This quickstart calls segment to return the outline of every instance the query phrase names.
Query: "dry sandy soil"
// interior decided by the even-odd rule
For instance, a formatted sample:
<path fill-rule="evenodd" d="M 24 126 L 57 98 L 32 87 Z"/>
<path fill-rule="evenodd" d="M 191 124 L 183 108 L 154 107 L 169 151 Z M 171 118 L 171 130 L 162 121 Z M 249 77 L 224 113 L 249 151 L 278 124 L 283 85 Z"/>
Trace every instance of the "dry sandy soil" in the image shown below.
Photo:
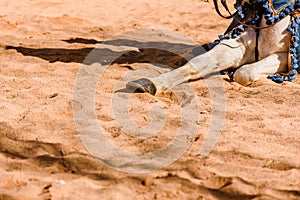
<path fill-rule="evenodd" d="M 200 0 L 172 1 L 152 0 L 85 0 L 20 1 L 0 0 L 0 63 L 0 199 L 159 199 L 300 199 L 300 114 L 299 110 L 300 76 L 292 83 L 276 84 L 265 78 L 248 87 L 244 87 L 228 80 L 226 76 L 219 76 L 224 87 L 226 100 L 221 104 L 226 106 L 225 120 L 218 142 L 207 156 L 203 157 L 198 156 L 211 123 L 213 112 L 209 90 L 204 79 L 183 84 L 171 91 L 161 93 L 154 97 L 148 94 L 130 93 L 124 89 L 126 81 L 143 75 L 154 76 L 173 67 L 177 67 L 187 62 L 180 55 L 188 59 L 197 54 L 199 44 L 214 40 L 218 34 L 223 33 L 230 22 L 219 17 L 215 12 L 212 4 Z M 73 111 L 81 107 L 73 96 L 78 73 L 83 68 L 100 69 L 110 61 L 114 61 L 103 73 L 96 88 L 94 110 L 99 126 L 111 143 L 129 152 L 137 154 L 146 154 L 162 148 L 170 142 L 180 127 L 186 127 L 183 131 L 186 139 L 181 142 L 192 142 L 191 146 L 174 162 L 160 169 L 145 173 L 129 173 L 111 168 L 89 154 L 80 139 L 73 116 Z M 114 95 L 117 99 L 128 99 L 129 118 L 142 129 L 150 123 L 164 122 L 163 127 L 156 135 L 144 139 L 128 135 L 117 122 L 118 116 L 113 113 L 114 106 L 123 105 L 112 101 Z M 195 120 L 191 114 L 190 119 L 181 124 L 180 112 L 192 101 L 197 103 L 196 112 L 200 114 Z M 85 60 L 96 46 L 98 51 L 96 60 Z M 166 116 L 154 111 L 151 115 L 150 110 L 157 105 L 164 109 Z M 192 132 L 189 131 L 192 126 L 198 128 Z M 192 95 L 185 88 L 192 88 Z M 126 166 L 134 170 L 129 162 Z M 160 32 L 161 28 L 170 30 Z M 162 49 L 170 49 L 171 53 Z M 119 54 L 118 60 L 113 58 Z"/>

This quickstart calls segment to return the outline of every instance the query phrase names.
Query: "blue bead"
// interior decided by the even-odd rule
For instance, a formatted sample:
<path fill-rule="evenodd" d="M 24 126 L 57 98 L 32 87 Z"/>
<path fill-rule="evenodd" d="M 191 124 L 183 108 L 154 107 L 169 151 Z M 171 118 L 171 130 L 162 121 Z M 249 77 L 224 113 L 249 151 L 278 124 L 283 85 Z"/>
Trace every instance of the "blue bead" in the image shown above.
<path fill-rule="evenodd" d="M 221 75 L 225 75 L 227 73 L 223 70 L 218 73 Z"/>
<path fill-rule="evenodd" d="M 291 25 L 292 28 L 296 28 L 298 26 L 296 22 L 293 22 Z"/>
<path fill-rule="evenodd" d="M 244 29 L 243 25 L 241 25 L 237 27 L 237 31 L 238 30 L 242 32 L 244 31 Z"/>
<path fill-rule="evenodd" d="M 293 76 L 289 76 L 289 80 L 287 81 L 291 81 L 290 82 L 294 80 L 296 78 Z"/>
<path fill-rule="evenodd" d="M 263 4 L 262 7 L 266 9 L 270 7 L 269 6 L 268 4 Z"/>
<path fill-rule="evenodd" d="M 267 75 L 269 76 L 266 78 L 271 79 L 276 75 L 273 74 L 269 74 L 271 75 Z"/>
<path fill-rule="evenodd" d="M 225 39 L 230 39 L 231 37 L 231 35 L 229 34 L 225 36 Z"/>
<path fill-rule="evenodd" d="M 232 34 L 232 38 L 237 38 L 239 36 L 236 34 Z"/>
<path fill-rule="evenodd" d="M 276 77 L 272 78 L 272 82 L 273 81 L 277 83 L 282 83 L 284 81 L 282 77 Z"/>
<path fill-rule="evenodd" d="M 274 17 L 274 21 L 276 22 L 280 20 L 278 19 L 280 19 L 278 15 L 276 15 Z"/>
<path fill-rule="evenodd" d="M 267 15 L 268 14 L 272 14 L 273 12 L 273 11 L 269 6 L 266 10 Z"/>
<path fill-rule="evenodd" d="M 298 42 L 294 42 L 292 43 L 293 47 L 297 48 L 299 46 Z"/>
<path fill-rule="evenodd" d="M 294 39 L 295 42 L 298 42 L 299 41 L 299 37 L 297 36 L 295 36 Z"/>
<path fill-rule="evenodd" d="M 244 19 L 245 16 L 242 12 L 238 12 L 238 16 L 242 19 Z"/>
<path fill-rule="evenodd" d="M 293 64 L 292 65 L 293 70 L 294 69 L 298 69 L 299 65 L 295 63 Z"/>
<path fill-rule="evenodd" d="M 260 16 L 259 15 L 255 15 L 254 18 L 255 20 L 259 20 L 260 18 Z"/>
<path fill-rule="evenodd" d="M 214 44 L 219 44 L 220 42 L 220 40 L 216 40 L 215 39 Z"/>
<path fill-rule="evenodd" d="M 287 7 L 292 13 L 294 10 L 294 6 L 295 5 L 291 4 Z"/>
<path fill-rule="evenodd" d="M 282 77 L 277 75 L 272 74 L 268 76 L 268 79 L 270 79 L 275 82 L 278 83 L 282 83 L 284 80 Z"/>
<path fill-rule="evenodd" d="M 265 19 L 270 18 L 268 17 L 272 17 L 272 14 L 264 14 Z"/>
<path fill-rule="evenodd" d="M 282 83 L 284 81 L 283 78 L 279 77 L 278 77 L 275 82 L 280 83 Z"/>
<path fill-rule="evenodd" d="M 285 13 L 281 12 L 279 15 L 279 18 L 282 19 L 287 16 L 285 14 Z"/>
<path fill-rule="evenodd" d="M 294 4 L 294 9 L 296 9 L 300 8 L 300 2 L 298 0 L 298 2 Z"/>
<path fill-rule="evenodd" d="M 246 24 L 255 25 L 256 23 L 256 21 L 255 20 L 251 20 L 246 22 L 248 23 Z"/>
<path fill-rule="evenodd" d="M 284 81 L 288 81 L 291 82 L 293 80 L 292 77 L 293 76 L 288 76 L 284 78 Z"/>
<path fill-rule="evenodd" d="M 244 31 L 241 31 L 241 30 L 237 28 L 237 29 L 234 30 L 233 33 L 239 35 Z"/>
<path fill-rule="evenodd" d="M 292 69 L 290 72 L 290 76 L 291 74 L 292 76 L 296 74 L 297 74 L 297 70 L 296 69 Z"/>
<path fill-rule="evenodd" d="M 240 12 L 242 12 L 242 8 L 243 7 L 239 6 L 235 8 L 237 9 L 236 10 Z"/>
<path fill-rule="evenodd" d="M 224 35 L 220 35 L 218 36 L 220 40 L 221 40 L 225 38 Z"/>
<path fill-rule="evenodd" d="M 293 54 L 297 53 L 296 52 L 296 49 L 294 48 L 290 48 L 289 52 Z"/>
<path fill-rule="evenodd" d="M 291 10 L 287 8 L 286 8 L 282 11 L 287 15 L 289 15 L 291 12 Z"/>
<path fill-rule="evenodd" d="M 293 32 L 293 28 L 292 30 L 291 26 L 288 26 L 286 30 L 290 31 L 288 32 Z"/>
<path fill-rule="evenodd" d="M 295 57 L 293 57 L 291 61 L 293 63 L 298 63 L 298 59 Z"/>
<path fill-rule="evenodd" d="M 234 33 L 238 35 L 240 35 L 242 32 L 238 30 L 235 30 Z"/>
<path fill-rule="evenodd" d="M 268 25 L 271 25 L 275 23 L 273 22 L 275 22 L 273 18 L 269 19 L 266 21 L 267 26 Z"/>

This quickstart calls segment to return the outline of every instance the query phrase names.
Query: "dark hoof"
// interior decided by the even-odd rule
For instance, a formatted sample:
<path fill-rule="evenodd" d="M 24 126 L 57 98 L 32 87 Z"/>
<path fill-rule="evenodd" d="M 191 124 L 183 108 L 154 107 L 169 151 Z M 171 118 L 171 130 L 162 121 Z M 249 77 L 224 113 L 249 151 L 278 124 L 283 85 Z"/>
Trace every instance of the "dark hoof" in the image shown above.
<path fill-rule="evenodd" d="M 151 95 L 155 95 L 156 91 L 156 88 L 153 82 L 152 82 L 148 79 L 144 78 L 128 82 L 126 86 L 127 89 L 132 91 L 137 92 L 150 93 Z"/>

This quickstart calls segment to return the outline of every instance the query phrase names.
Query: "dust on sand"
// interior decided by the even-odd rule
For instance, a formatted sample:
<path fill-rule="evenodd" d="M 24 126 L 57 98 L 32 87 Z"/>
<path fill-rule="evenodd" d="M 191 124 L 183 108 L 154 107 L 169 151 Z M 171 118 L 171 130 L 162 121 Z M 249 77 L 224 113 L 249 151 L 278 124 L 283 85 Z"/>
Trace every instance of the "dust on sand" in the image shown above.
<path fill-rule="evenodd" d="M 128 73 L 141 70 L 151 76 L 170 70 L 154 63 L 177 67 L 187 61 L 181 57 L 168 52 L 137 48 L 136 44 L 143 45 L 147 40 L 169 45 L 175 51 L 180 45 L 182 54 L 192 57 L 195 46 L 185 40 L 176 39 L 175 34 L 158 34 L 156 38 L 152 38 L 151 32 L 127 39 L 126 45 L 115 39 L 115 35 L 141 28 L 164 28 L 188 37 L 200 44 L 213 40 L 226 29 L 229 22 L 217 16 L 211 3 L 196 0 L 178 1 L 162 1 L 158 0 L 144 1 L 131 0 L 101 1 L 58 0 L 46 1 L 15 1 L 1 0 L 0 5 L 0 51 L 1 55 L 0 82 L 1 93 L 0 102 L 0 199 L 249 199 L 300 199 L 300 114 L 299 110 L 300 76 L 292 83 L 276 84 L 266 79 L 260 80 L 248 88 L 226 80 L 225 76 L 221 76 L 226 93 L 226 116 L 222 132 L 216 145 L 207 157 L 197 157 L 210 125 L 212 113 L 210 94 L 204 80 L 194 81 L 154 97 L 147 94 L 132 94 L 122 90 L 127 82 L 122 79 Z M 112 52 L 127 52 L 106 69 L 98 84 L 95 99 L 95 111 L 99 124 L 106 134 L 115 144 L 131 152 L 146 153 L 159 149 L 171 141 L 180 125 L 180 109 L 186 105 L 180 105 L 179 100 L 190 98 L 184 90 L 184 87 L 192 88 L 195 94 L 192 98 L 197 100 L 199 117 L 199 121 L 189 122 L 199 125 L 191 146 L 175 163 L 153 172 L 142 174 L 120 172 L 106 166 L 90 155 L 82 144 L 75 127 L 72 110 L 74 86 L 78 71 L 87 56 L 97 45 L 105 57 Z M 130 98 L 129 106 L 130 116 L 138 126 L 146 126 L 151 120 L 150 109 L 157 104 L 164 108 L 167 114 L 167 120 L 160 134 L 147 139 L 143 139 L 127 136 L 115 122 L 111 101 L 112 94 L 116 94 L 120 98 Z M 99 57 L 99 61 L 85 64 L 101 67 L 106 61 Z M 185 133 L 187 137 L 193 133 Z"/>

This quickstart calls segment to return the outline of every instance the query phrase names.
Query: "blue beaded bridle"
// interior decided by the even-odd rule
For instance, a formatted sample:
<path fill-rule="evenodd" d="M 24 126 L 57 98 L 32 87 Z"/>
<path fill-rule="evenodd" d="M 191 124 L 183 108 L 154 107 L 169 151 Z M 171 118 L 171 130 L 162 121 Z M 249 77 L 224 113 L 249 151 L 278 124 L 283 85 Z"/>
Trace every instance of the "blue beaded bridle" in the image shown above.
<path fill-rule="evenodd" d="M 255 0 L 249 1 L 241 0 L 237 0 L 233 7 L 237 10 L 232 14 L 229 9 L 227 5 L 226 0 L 220 0 L 223 6 L 229 15 L 227 17 L 220 12 L 217 0 L 213 0 L 217 13 L 221 16 L 227 19 L 233 18 L 233 22 L 229 26 L 224 35 L 220 35 L 218 40 L 213 43 L 217 44 L 221 42 L 219 41 L 226 39 L 237 38 L 245 29 L 245 27 L 253 28 L 257 30 L 261 29 L 266 28 L 275 24 L 287 16 L 291 16 L 291 20 L 289 25 L 287 29 L 291 34 L 290 46 L 289 53 L 289 68 L 290 70 L 286 73 L 277 73 L 269 75 L 268 78 L 272 80 L 277 83 L 281 83 L 284 81 L 291 81 L 295 79 L 295 75 L 299 69 L 300 63 L 300 45 L 299 41 L 300 35 L 300 0 Z M 267 26 L 261 27 L 260 24 L 262 17 L 264 17 L 266 21 Z M 234 69 L 229 69 L 228 72 L 231 77 L 235 71 Z"/>

